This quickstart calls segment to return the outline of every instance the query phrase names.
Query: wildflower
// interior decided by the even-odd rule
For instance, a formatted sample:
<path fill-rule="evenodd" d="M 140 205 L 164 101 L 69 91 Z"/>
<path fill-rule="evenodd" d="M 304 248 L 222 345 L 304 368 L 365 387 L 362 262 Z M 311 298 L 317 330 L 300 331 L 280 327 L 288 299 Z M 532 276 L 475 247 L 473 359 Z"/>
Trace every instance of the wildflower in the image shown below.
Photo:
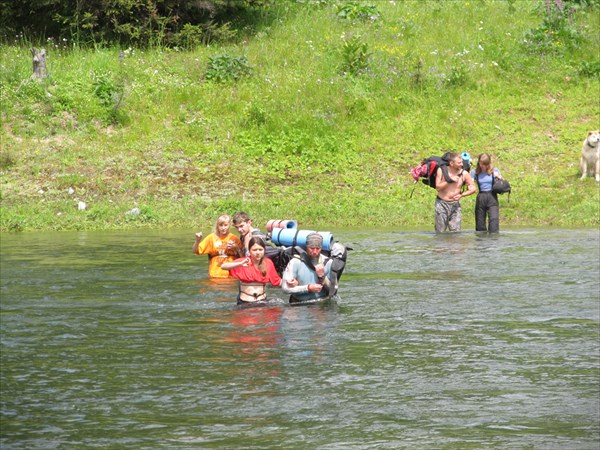
<path fill-rule="evenodd" d="M 481 45 L 480 43 L 478 46 L 478 48 L 482 51 L 484 51 L 484 49 Z"/>

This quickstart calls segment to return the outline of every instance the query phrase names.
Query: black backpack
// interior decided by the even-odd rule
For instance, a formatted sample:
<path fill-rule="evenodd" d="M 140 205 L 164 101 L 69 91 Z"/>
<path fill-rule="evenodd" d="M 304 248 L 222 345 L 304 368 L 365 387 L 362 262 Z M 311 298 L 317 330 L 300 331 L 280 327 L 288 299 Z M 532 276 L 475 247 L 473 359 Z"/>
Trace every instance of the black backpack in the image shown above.
<path fill-rule="evenodd" d="M 265 256 L 271 259 L 273 262 L 276 270 L 279 275 L 282 276 L 290 260 L 296 255 L 300 255 L 306 252 L 302 248 L 298 246 L 292 247 L 279 247 L 267 246 L 265 249 Z"/>
<path fill-rule="evenodd" d="M 493 174 L 492 179 L 492 193 L 497 194 L 503 194 L 508 193 L 508 202 L 510 202 L 510 196 L 512 188 L 509 182 L 505 178 L 500 179 L 496 178 L 495 174 Z M 479 188 L 479 180 L 478 174 L 475 174 L 474 178 Z"/>
<path fill-rule="evenodd" d="M 417 166 L 411 169 L 411 174 L 416 183 L 420 180 L 425 184 L 433 188 L 436 188 L 436 178 L 438 169 L 442 170 L 443 175 L 447 182 L 453 182 L 448 174 L 448 166 L 449 162 L 448 157 L 448 152 L 442 156 L 431 156 L 422 160 L 422 162 Z"/>
<path fill-rule="evenodd" d="M 436 187 L 436 181 L 437 171 L 441 170 L 444 178 L 446 182 L 451 183 L 456 182 L 449 177 L 448 169 L 450 152 L 446 152 L 443 156 L 431 156 L 425 159 L 417 166 L 411 169 L 410 173 L 415 181 L 415 185 L 420 179 L 425 184 L 435 189 Z M 466 152 L 461 155 L 463 159 L 463 170 L 469 172 L 471 167 L 470 155 Z M 413 189 L 410 196 L 411 198 L 414 191 L 413 187 Z"/>
<path fill-rule="evenodd" d="M 301 246 L 283 247 L 277 247 L 267 246 L 265 249 L 265 256 L 270 258 L 273 262 L 277 272 L 281 277 L 292 257 L 298 257 L 306 261 L 306 252 Z M 330 251 L 322 251 L 327 258 L 325 262 L 326 264 L 330 258 L 332 261 L 331 269 L 336 275 L 337 280 L 339 280 L 345 268 L 349 248 L 336 241 Z"/>

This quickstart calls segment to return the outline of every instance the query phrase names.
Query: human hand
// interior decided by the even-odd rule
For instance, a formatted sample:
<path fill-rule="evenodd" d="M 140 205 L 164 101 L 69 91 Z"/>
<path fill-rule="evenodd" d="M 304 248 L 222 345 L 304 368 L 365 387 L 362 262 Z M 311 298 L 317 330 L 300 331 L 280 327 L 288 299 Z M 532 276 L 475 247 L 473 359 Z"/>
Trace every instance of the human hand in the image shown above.
<path fill-rule="evenodd" d="M 320 284 L 309 284 L 308 287 L 308 291 L 312 293 L 319 293 L 322 289 L 322 285 Z"/>
<path fill-rule="evenodd" d="M 293 278 L 289 280 L 286 280 L 287 286 L 292 288 L 298 286 L 298 280 L 294 278 Z"/>
<path fill-rule="evenodd" d="M 197 240 L 202 240 L 203 236 L 203 233 L 201 232 L 197 232 L 199 233 L 195 233 L 195 236 Z"/>
<path fill-rule="evenodd" d="M 249 266 L 251 264 L 251 260 L 250 257 L 246 257 L 242 260 L 242 264 L 240 265 L 247 267 L 245 266 Z"/>
<path fill-rule="evenodd" d="M 315 265 L 315 271 L 317 275 L 319 278 L 323 277 L 325 272 L 324 270 L 324 266 L 322 263 Z"/>

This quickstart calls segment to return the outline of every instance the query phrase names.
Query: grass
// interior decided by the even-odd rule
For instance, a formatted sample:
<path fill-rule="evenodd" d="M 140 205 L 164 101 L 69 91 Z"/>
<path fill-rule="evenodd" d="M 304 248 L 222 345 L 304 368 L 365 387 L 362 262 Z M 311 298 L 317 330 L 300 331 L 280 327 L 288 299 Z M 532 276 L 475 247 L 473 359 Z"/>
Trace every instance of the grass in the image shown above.
<path fill-rule="evenodd" d="M 600 47 L 598 6 L 577 6 L 572 13 L 549 0 L 536 2 L 472 1 L 332 2 L 278 2 L 276 18 L 235 44 L 203 46 L 194 50 L 117 48 L 110 46 L 82 49 L 68 42 L 53 46 L 48 42 L 48 80 L 31 81 L 30 43 L 5 43 L 0 47 L 1 125 L 1 231 L 132 228 L 209 227 L 220 213 L 246 209 L 259 224 L 273 218 L 292 218 L 311 226 L 352 227 L 384 226 L 433 227 L 433 190 L 421 184 L 414 189 L 408 170 L 423 158 L 450 148 L 477 154 L 488 151 L 514 187 L 511 200 L 501 197 L 501 226 L 599 226 L 599 186 L 592 178 L 579 181 L 577 165 L 583 136 L 599 125 L 600 71 L 597 64 Z M 473 227 L 473 197 L 463 200 L 464 228 Z M 352 12 L 373 4 L 378 14 L 340 17 L 339 11 Z M 139 216 L 125 214 L 135 206 L 142 210 Z M 79 200 L 89 205 L 83 212 L 77 209 Z"/>

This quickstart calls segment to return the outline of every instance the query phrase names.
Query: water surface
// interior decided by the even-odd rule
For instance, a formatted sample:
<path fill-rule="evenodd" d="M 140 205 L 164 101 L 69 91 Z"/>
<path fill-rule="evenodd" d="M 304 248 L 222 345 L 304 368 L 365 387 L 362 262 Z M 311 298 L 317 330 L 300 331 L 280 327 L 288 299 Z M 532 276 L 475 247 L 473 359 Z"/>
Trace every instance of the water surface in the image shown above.
<path fill-rule="evenodd" d="M 419 231 L 334 232 L 335 238 L 352 247 L 340 289 L 340 301 L 327 305 L 294 307 L 283 304 L 265 308 L 238 309 L 235 305 L 236 282 L 208 280 L 206 258 L 192 255 L 193 232 L 83 232 L 1 235 L 1 447 L 5 449 L 64 448 L 287 448 L 352 449 L 385 448 L 495 448 L 596 449 L 600 447 L 599 238 L 598 230 L 534 230 L 506 230 L 495 237 L 468 232 L 441 236 Z M 285 298 L 276 288 L 271 294 Z"/>

